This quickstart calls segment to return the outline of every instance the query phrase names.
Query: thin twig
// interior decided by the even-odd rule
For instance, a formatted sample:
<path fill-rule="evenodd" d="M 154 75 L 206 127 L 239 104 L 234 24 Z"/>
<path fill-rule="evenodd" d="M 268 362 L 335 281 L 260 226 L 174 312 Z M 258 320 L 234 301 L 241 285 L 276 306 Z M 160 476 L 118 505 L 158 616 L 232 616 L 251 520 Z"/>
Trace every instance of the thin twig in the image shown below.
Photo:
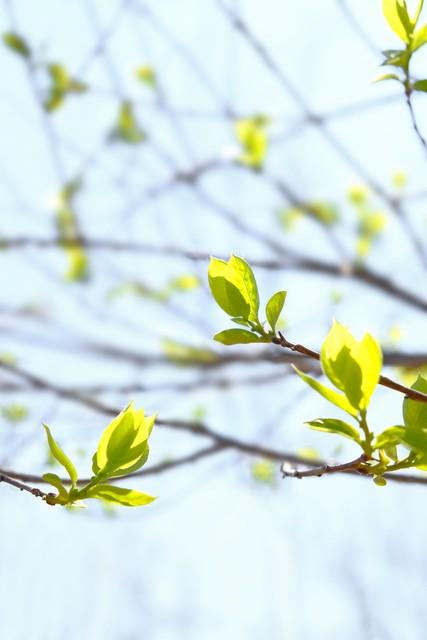
<path fill-rule="evenodd" d="M 281 471 L 283 478 L 287 477 L 291 477 L 300 479 L 306 477 L 321 477 L 322 475 L 342 472 L 355 471 L 362 474 L 367 473 L 360 468 L 367 460 L 366 456 L 363 454 L 350 462 L 335 465 L 325 464 L 301 471 L 291 465 L 287 462 L 283 462 L 281 466 Z"/>
<path fill-rule="evenodd" d="M 401 384 L 387 377 L 381 375 L 379 379 L 379 384 L 385 387 L 403 394 L 407 397 L 414 400 L 427 403 L 427 395 L 421 392 Z M 300 344 L 295 344 L 288 341 L 281 332 L 278 332 L 278 337 L 273 340 L 273 343 L 296 352 L 313 359 L 320 361 L 320 355 L 319 353 Z"/>

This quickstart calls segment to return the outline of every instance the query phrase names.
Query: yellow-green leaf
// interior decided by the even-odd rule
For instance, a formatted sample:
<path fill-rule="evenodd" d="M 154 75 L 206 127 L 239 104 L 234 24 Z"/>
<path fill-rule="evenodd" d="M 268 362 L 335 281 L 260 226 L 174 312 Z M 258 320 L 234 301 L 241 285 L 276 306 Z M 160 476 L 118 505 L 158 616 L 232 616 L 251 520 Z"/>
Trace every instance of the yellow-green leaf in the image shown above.
<path fill-rule="evenodd" d="M 287 293 L 286 291 L 279 291 L 272 295 L 267 303 L 266 308 L 266 313 L 267 319 L 273 332 L 275 332 L 277 323 L 285 302 Z"/>
<path fill-rule="evenodd" d="M 10 49 L 19 55 L 27 59 L 31 57 L 31 50 L 29 46 L 22 36 L 16 33 L 12 32 L 7 32 L 3 34 L 3 40 L 5 45 Z"/>
<path fill-rule="evenodd" d="M 233 317 L 241 317 L 252 321 L 258 323 L 259 297 L 258 290 L 254 275 L 251 268 L 246 261 L 239 257 L 232 255 L 228 262 L 215 258 L 211 258 L 208 275 L 210 287 L 214 298 L 219 306 L 229 315 Z"/>
<path fill-rule="evenodd" d="M 409 25 L 404 18 L 403 5 L 401 0 L 383 0 L 382 5 L 384 15 L 390 27 L 399 38 L 406 43 L 410 41 L 409 35 L 411 32 Z"/>
<path fill-rule="evenodd" d="M 372 336 L 366 333 L 361 341 L 356 341 L 349 331 L 338 322 L 334 323 L 322 346 L 321 355 L 321 362 L 324 372 L 336 387 L 344 392 L 349 401 L 356 409 L 363 410 L 368 407 L 372 394 L 376 387 L 381 373 L 382 359 L 381 349 Z"/>
<path fill-rule="evenodd" d="M 77 481 L 78 477 L 77 471 L 74 465 L 68 457 L 54 439 L 48 426 L 45 423 L 44 425 L 50 450 L 55 459 L 65 468 L 70 478 L 73 485 L 75 485 Z"/>
<path fill-rule="evenodd" d="M 270 339 L 264 339 L 249 331 L 242 329 L 233 328 L 225 330 L 214 335 L 214 340 L 221 343 L 225 345 L 245 344 L 252 343 L 257 343 L 261 342 L 270 341 Z"/>
<path fill-rule="evenodd" d="M 136 410 L 132 403 L 117 416 L 104 431 L 99 442 L 97 450 L 93 457 L 93 472 L 98 476 L 115 477 L 129 473 L 140 468 L 146 462 L 149 450 L 148 445 L 148 439 L 154 424 L 155 416 L 145 417 L 143 409 Z"/>
<path fill-rule="evenodd" d="M 331 433 L 343 436 L 353 440 L 359 444 L 361 443 L 360 435 L 357 429 L 352 425 L 337 419 L 326 419 L 320 418 L 304 423 L 315 430 Z"/>
<path fill-rule="evenodd" d="M 427 429 L 427 403 L 414 400 L 406 397 L 403 402 L 403 415 L 405 426 L 411 429 Z M 417 379 L 411 387 L 413 389 L 421 392 L 427 394 L 427 379 L 420 375 L 418 375 Z"/>
<path fill-rule="evenodd" d="M 357 415 L 357 411 L 349 402 L 345 396 L 327 387 L 314 378 L 313 378 L 299 370 L 298 368 L 292 365 L 296 372 L 303 380 L 307 384 L 321 395 L 327 400 L 338 407 L 342 409 L 354 417 Z"/>
<path fill-rule="evenodd" d="M 138 491 L 106 484 L 99 484 L 87 491 L 84 498 L 93 498 L 100 499 L 107 502 L 119 504 L 123 506 L 131 506 L 129 507 L 143 506 L 153 502 L 156 498 L 147 494 Z"/>

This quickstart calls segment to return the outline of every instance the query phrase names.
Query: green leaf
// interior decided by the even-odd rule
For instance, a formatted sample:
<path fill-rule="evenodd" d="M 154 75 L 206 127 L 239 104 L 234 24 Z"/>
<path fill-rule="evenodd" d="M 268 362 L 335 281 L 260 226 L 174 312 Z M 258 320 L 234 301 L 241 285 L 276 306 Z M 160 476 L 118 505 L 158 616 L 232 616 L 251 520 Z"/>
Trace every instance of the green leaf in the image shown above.
<path fill-rule="evenodd" d="M 334 390 L 327 387 L 318 381 L 299 370 L 293 364 L 292 367 L 296 372 L 307 384 L 321 395 L 327 400 L 336 406 L 342 409 L 354 417 L 357 416 L 357 410 L 352 406 L 344 395 L 340 394 Z"/>
<path fill-rule="evenodd" d="M 156 74 L 154 70 L 151 66 L 143 65 L 136 68 L 135 73 L 135 77 L 141 82 L 149 87 L 153 88 L 157 86 L 157 78 Z"/>
<path fill-rule="evenodd" d="M 411 429 L 427 429 L 427 403 L 413 400 L 409 398 L 405 398 L 403 402 L 403 415 L 405 426 Z M 420 375 L 411 387 L 413 389 L 421 392 L 427 394 L 427 379 Z"/>
<path fill-rule="evenodd" d="M 266 313 L 267 319 L 273 332 L 276 330 L 276 325 L 283 308 L 286 299 L 287 293 L 286 291 L 279 291 L 273 294 L 267 303 L 266 308 Z"/>
<path fill-rule="evenodd" d="M 390 447 L 394 447 L 399 444 L 401 444 L 405 434 L 405 428 L 402 426 L 394 426 L 386 429 L 376 437 L 373 446 L 374 450 L 379 449 L 386 449 Z"/>
<path fill-rule="evenodd" d="M 74 247 L 66 248 L 66 253 L 67 253 L 69 262 L 67 271 L 65 274 L 65 279 L 70 282 L 83 282 L 88 280 L 90 275 L 89 268 L 89 262 L 88 257 L 84 250 L 79 245 Z"/>
<path fill-rule="evenodd" d="M 402 0 L 383 0 L 382 5 L 383 13 L 390 27 L 399 38 L 406 43 L 408 43 L 410 39 L 408 34 L 410 34 L 413 28 L 408 16 L 406 8 Z"/>
<path fill-rule="evenodd" d="M 349 331 L 339 323 L 335 321 L 322 346 L 321 355 L 321 362 L 323 370 L 334 385 L 339 389 L 344 392 L 352 406 L 360 410 L 364 410 L 368 407 L 372 394 L 376 387 L 381 373 L 382 359 L 381 349 L 372 336 L 366 333 L 361 341 L 356 341 Z"/>
<path fill-rule="evenodd" d="M 270 338 L 264 338 L 264 339 L 249 331 L 242 329 L 233 328 L 222 331 L 214 335 L 214 340 L 221 343 L 225 345 L 246 344 L 251 343 L 270 342 Z"/>
<path fill-rule="evenodd" d="M 154 424 L 155 416 L 145 417 L 143 409 L 135 410 L 132 402 L 128 407 L 117 416 L 104 431 L 99 442 L 97 450 L 93 457 L 93 471 L 96 476 L 103 477 L 116 477 L 127 474 L 138 469 L 145 464 L 149 454 L 148 439 Z"/>
<path fill-rule="evenodd" d="M 218 362 L 218 355 L 211 349 L 192 346 L 169 339 L 164 339 L 162 342 L 162 348 L 168 360 L 181 365 L 206 364 Z"/>
<path fill-rule="evenodd" d="M 385 59 L 381 66 L 393 66 L 401 68 L 405 68 L 408 63 L 410 55 L 410 52 L 406 50 L 386 50 L 382 52 L 385 57 Z"/>
<path fill-rule="evenodd" d="M 427 92 L 427 79 L 423 80 L 420 80 L 413 83 L 412 88 L 416 91 Z"/>
<path fill-rule="evenodd" d="M 320 418 L 304 423 L 315 430 L 341 435 L 351 439 L 360 444 L 361 440 L 358 430 L 352 425 L 337 419 L 322 419 Z"/>
<path fill-rule="evenodd" d="M 425 0 L 419 0 L 417 7 L 415 11 L 414 16 L 412 19 L 412 24 L 413 22 L 414 26 L 417 24 L 419 17 L 423 7 L 424 1 Z"/>
<path fill-rule="evenodd" d="M 13 51 L 19 55 L 27 59 L 31 57 L 31 50 L 29 46 L 22 36 L 16 33 L 12 32 L 7 32 L 3 34 L 3 41 L 6 46 Z"/>
<path fill-rule="evenodd" d="M 419 49 L 425 44 L 427 43 L 427 24 L 423 25 L 423 26 L 416 30 L 413 36 L 411 44 L 411 50 L 414 52 Z"/>
<path fill-rule="evenodd" d="M 241 163 L 254 169 L 260 169 L 264 162 L 268 146 L 268 140 L 266 131 L 266 127 L 269 120 L 262 116 L 256 116 L 254 117 L 237 121 L 235 125 L 235 130 L 236 136 L 243 148 L 243 154 L 238 158 Z"/>
<path fill-rule="evenodd" d="M 61 480 L 57 474 L 51 473 L 47 473 L 42 476 L 43 479 L 57 489 L 58 493 L 59 502 L 62 504 L 66 504 L 69 500 L 69 494 Z"/>
<path fill-rule="evenodd" d="M 44 425 L 50 450 L 53 456 L 57 461 L 60 464 L 65 468 L 70 478 L 73 485 L 77 483 L 78 476 L 76 468 L 68 457 L 60 447 L 54 439 L 48 426 L 45 423 Z"/>
<path fill-rule="evenodd" d="M 156 498 L 147 494 L 138 491 L 106 484 L 99 484 L 87 491 L 84 496 L 86 498 L 96 498 L 107 502 L 119 504 L 123 506 L 128 506 L 132 507 L 139 506 L 143 506 L 153 502 Z"/>
<path fill-rule="evenodd" d="M 208 275 L 210 287 L 214 298 L 219 306 L 229 315 L 233 317 L 240 317 L 258 323 L 259 299 L 258 289 L 254 275 L 251 268 L 246 261 L 239 257 L 232 255 L 228 262 L 215 258 L 211 258 Z"/>
<path fill-rule="evenodd" d="M 125 143 L 132 144 L 137 144 L 146 140 L 146 135 L 145 133 L 138 123 L 135 116 L 132 103 L 129 101 L 123 101 L 120 106 L 117 123 L 111 135 L 113 140 L 119 140 Z"/>
<path fill-rule="evenodd" d="M 401 78 L 397 75 L 393 73 L 389 73 L 378 76 L 371 82 L 376 83 L 388 80 L 396 80 L 400 82 L 401 82 Z"/>
<path fill-rule="evenodd" d="M 427 454 L 427 431 L 421 429 L 410 427 L 397 426 L 386 429 L 383 433 L 379 434 L 375 441 L 375 448 L 378 449 L 394 446 L 401 444 L 414 451 Z"/>

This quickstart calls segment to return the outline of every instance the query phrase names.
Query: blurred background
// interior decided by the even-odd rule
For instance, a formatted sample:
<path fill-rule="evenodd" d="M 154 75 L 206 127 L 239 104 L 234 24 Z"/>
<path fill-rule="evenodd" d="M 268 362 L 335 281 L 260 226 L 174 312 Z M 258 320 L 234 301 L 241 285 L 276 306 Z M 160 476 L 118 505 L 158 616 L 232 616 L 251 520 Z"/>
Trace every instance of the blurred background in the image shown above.
<path fill-rule="evenodd" d="M 1 49 L 0 252 L 0 467 L 28 473 L 58 472 L 49 456 L 41 423 L 46 421 L 83 476 L 90 472 L 92 450 L 110 419 L 101 406 L 123 409 L 131 400 L 166 423 L 153 431 L 149 465 L 182 459 L 185 463 L 126 483 L 160 498 L 146 509 L 108 509 L 90 502 L 85 510 L 53 508 L 9 486 L 1 485 L 0 570 L 0 635 L 7 640 L 272 639 L 424 639 L 427 519 L 421 505 L 427 496 L 425 486 L 392 484 L 382 489 L 368 480 L 343 475 L 282 481 L 277 462 L 238 449 L 241 442 L 289 454 L 345 461 L 356 454 L 352 442 L 306 430 L 303 421 L 335 413 L 290 371 L 289 356 L 272 346 L 221 347 L 211 337 L 230 324 L 211 298 L 207 284 L 208 256 L 242 255 L 254 268 L 264 303 L 278 288 L 289 291 L 282 326 L 289 339 L 317 349 L 335 316 L 359 336 L 367 329 L 383 343 L 389 374 L 408 380 L 427 361 L 426 312 L 426 160 L 398 83 L 371 84 L 381 72 L 381 49 L 397 48 L 398 42 L 383 20 L 379 0 L 272 1 L 240 0 L 73 0 L 3 0 L 0 4 L 2 34 L 10 34 Z M 401 421 L 401 398 L 383 389 L 377 391 L 370 418 L 378 430 Z M 192 423 L 239 441 L 222 449 L 213 438 L 191 433 Z M 427 99 L 421 93 L 413 102 L 422 130 Z M 413 71 L 422 75 L 427 60 L 422 50 Z"/>

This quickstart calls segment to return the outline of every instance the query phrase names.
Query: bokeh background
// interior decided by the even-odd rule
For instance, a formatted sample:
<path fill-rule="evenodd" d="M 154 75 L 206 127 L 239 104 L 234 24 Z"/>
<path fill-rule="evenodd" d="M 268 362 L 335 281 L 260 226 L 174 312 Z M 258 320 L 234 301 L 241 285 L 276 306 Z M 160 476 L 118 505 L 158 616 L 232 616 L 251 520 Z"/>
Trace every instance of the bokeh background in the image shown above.
<path fill-rule="evenodd" d="M 421 367 L 426 352 L 426 156 L 414 133 L 399 85 L 392 83 L 372 84 L 382 60 L 379 50 L 398 46 L 382 17 L 379 0 L 276 1 L 239 0 L 73 0 L 4 0 L 0 5 L 1 31 L 20 34 L 32 52 L 26 57 L 3 45 L 0 54 L 0 179 L 1 255 L 0 351 L 1 467 L 29 473 L 44 473 L 51 465 L 41 424 L 46 421 L 84 475 L 90 472 L 91 452 L 110 417 L 88 407 L 82 396 L 121 409 L 131 400 L 164 420 L 203 421 L 212 431 L 281 451 L 332 460 L 352 459 L 353 444 L 303 428 L 303 421 L 334 412 L 294 375 L 275 347 L 220 347 L 211 336 L 229 324 L 211 298 L 207 285 L 208 256 L 242 255 L 254 266 L 264 303 L 277 288 L 289 290 L 283 323 L 288 339 L 317 348 L 335 316 L 359 336 L 366 328 L 380 340 L 391 359 L 407 364 L 415 353 Z M 105 509 L 89 502 L 86 510 L 55 509 L 8 486 L 1 486 L 0 567 L 0 635 L 7 640 L 90 640 L 329 639 L 416 640 L 425 637 L 426 545 L 425 487 L 394 484 L 381 488 L 362 478 L 340 476 L 281 481 L 277 464 L 231 448 L 175 469 L 135 480 L 132 485 L 160 497 L 144 509 Z M 149 465 L 187 455 L 212 443 L 187 431 L 158 426 L 153 432 Z M 244 165 L 235 124 L 258 117 L 269 144 L 260 171 Z M 377 391 L 370 420 L 377 430 L 401 422 L 401 399 L 385 389 Z M 420 95 L 414 102 L 421 129 L 425 123 L 426 98 Z M 414 68 L 421 78 L 427 57 L 421 50 Z M 60 245 L 63 238 L 77 242 L 73 250 Z M 389 291 L 381 278 L 391 278 L 396 289 Z"/>

